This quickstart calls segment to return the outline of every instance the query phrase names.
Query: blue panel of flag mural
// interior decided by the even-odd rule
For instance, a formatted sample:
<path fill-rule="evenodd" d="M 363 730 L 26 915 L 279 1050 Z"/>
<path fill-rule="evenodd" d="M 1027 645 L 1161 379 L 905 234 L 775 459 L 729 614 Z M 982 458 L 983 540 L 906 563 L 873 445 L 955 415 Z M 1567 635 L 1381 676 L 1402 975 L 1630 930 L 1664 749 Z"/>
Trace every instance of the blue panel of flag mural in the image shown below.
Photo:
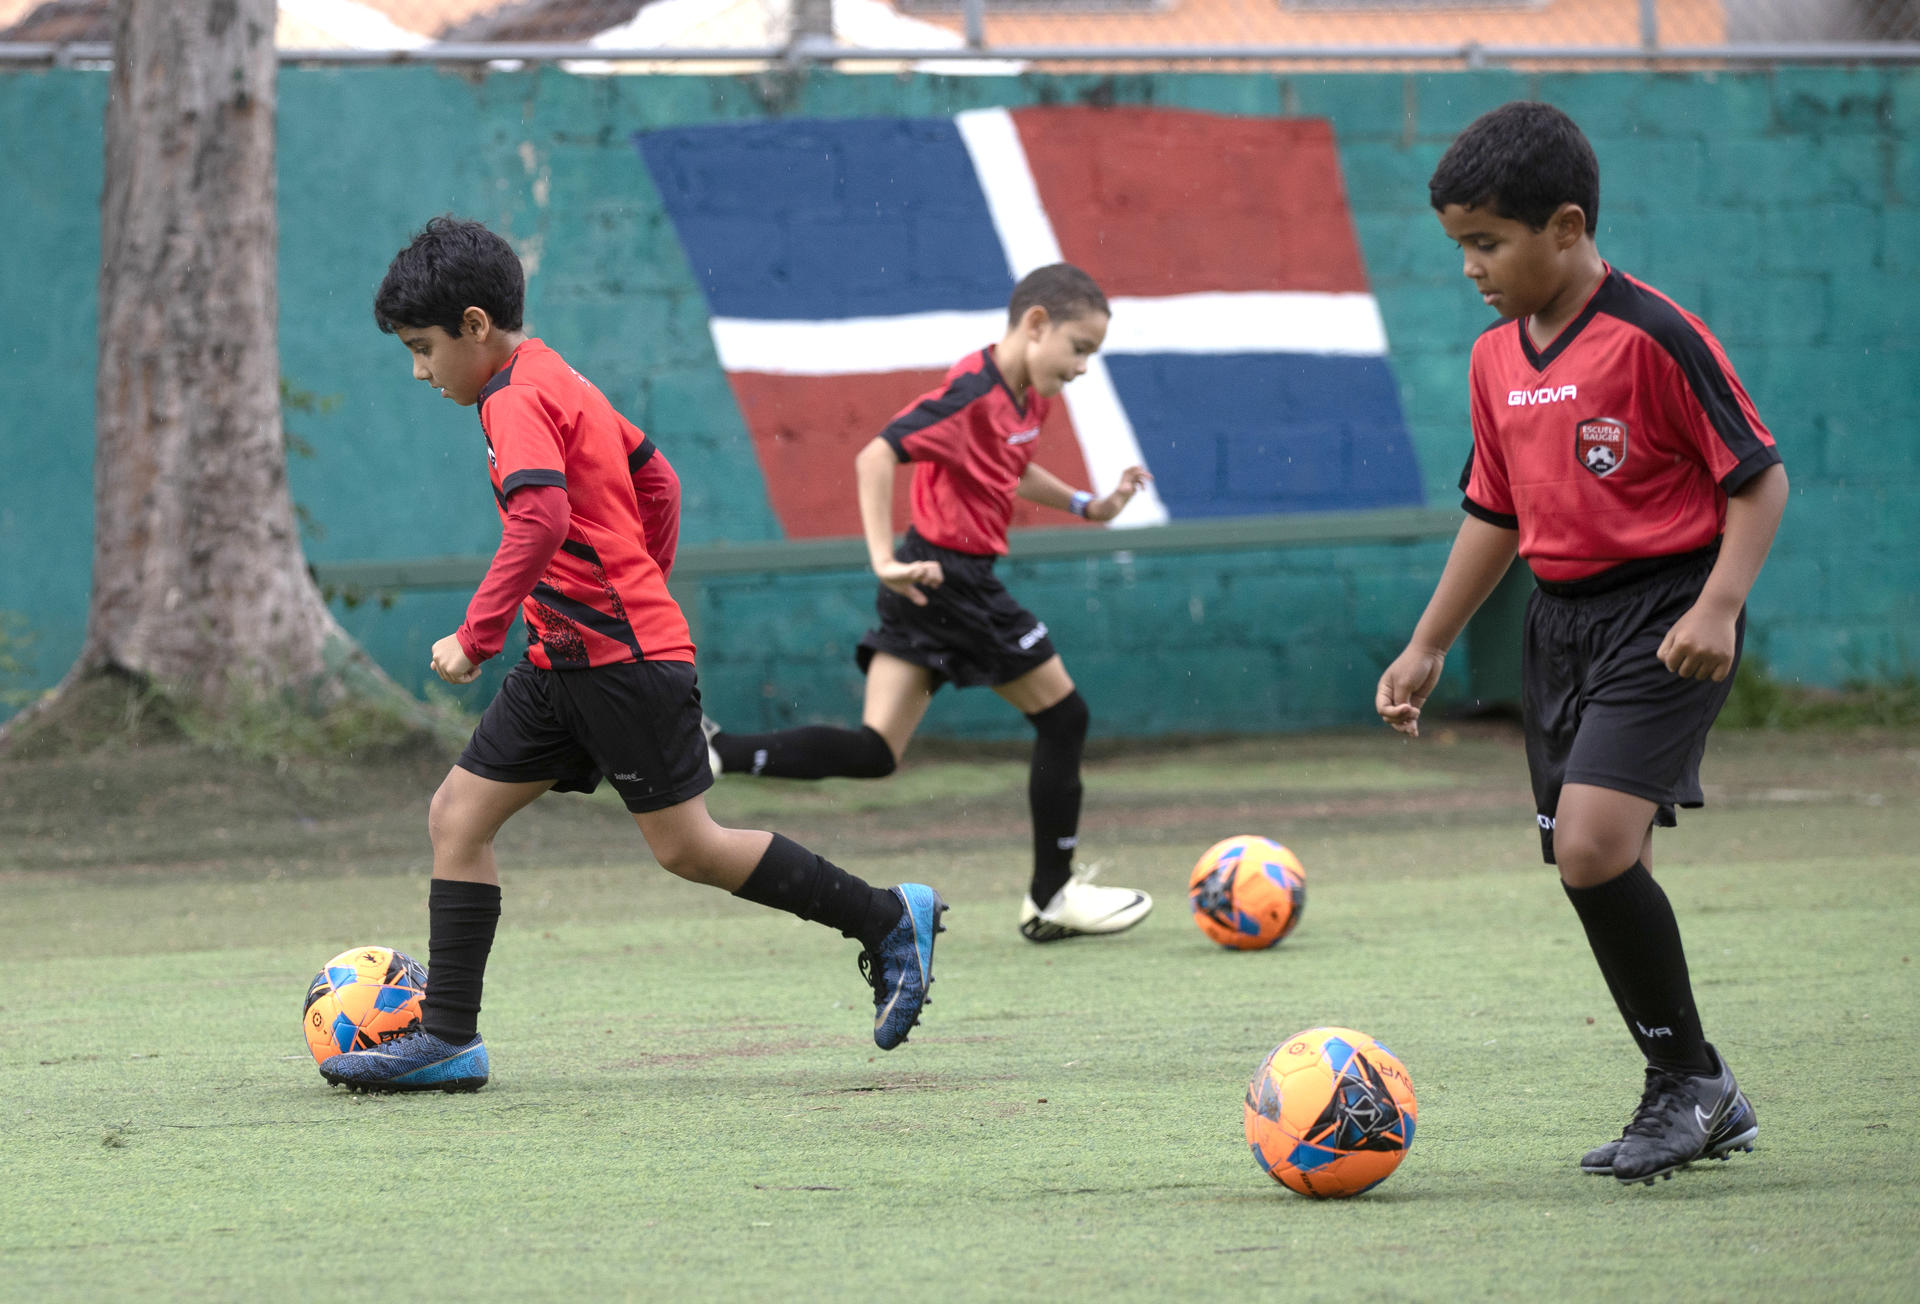
<path fill-rule="evenodd" d="M 1389 368 L 1384 358 L 1299 354 L 1115 354 L 1107 364 L 1170 515 L 1175 519 L 1388 507 L 1420 502 L 1421 488 Z"/>
<path fill-rule="evenodd" d="M 808 320 L 1004 307 L 1013 281 L 969 157 L 952 119 L 885 119 L 705 126 L 647 132 L 637 140 L 714 316 L 777 320 Z"/>

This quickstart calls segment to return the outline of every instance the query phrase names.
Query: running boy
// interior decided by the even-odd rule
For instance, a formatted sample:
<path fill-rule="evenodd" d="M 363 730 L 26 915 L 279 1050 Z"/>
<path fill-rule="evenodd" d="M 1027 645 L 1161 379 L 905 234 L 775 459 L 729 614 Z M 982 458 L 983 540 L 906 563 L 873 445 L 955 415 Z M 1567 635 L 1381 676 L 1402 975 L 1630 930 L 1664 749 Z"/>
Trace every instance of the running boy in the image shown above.
<path fill-rule="evenodd" d="M 1071 871 L 1082 795 L 1080 767 L 1090 716 L 1042 622 L 1018 605 L 993 572 L 996 559 L 1005 554 L 1015 496 L 1100 521 L 1113 518 L 1150 477 L 1142 467 L 1129 467 L 1104 497 L 1074 489 L 1033 461 L 1036 435 L 1053 401 L 1104 342 L 1110 314 L 1106 297 L 1090 276 L 1074 266 L 1055 263 L 1027 274 L 1013 290 L 1003 339 L 956 362 L 943 385 L 910 404 L 855 457 L 858 500 L 872 568 L 879 579 L 878 624 L 859 644 L 855 657 L 867 677 L 861 729 L 809 726 L 762 734 L 711 733 L 715 763 L 729 772 L 799 779 L 884 777 L 895 770 L 940 684 L 987 685 L 1028 718 L 1036 733 L 1028 787 L 1033 836 L 1033 872 L 1018 923 L 1031 942 L 1116 933 L 1141 922 L 1153 905 L 1145 892 L 1098 885 Z M 912 461 L 911 527 L 896 553 L 890 511 L 895 467 Z"/>
<path fill-rule="evenodd" d="M 1646 1061 L 1643 1098 L 1622 1135 L 1585 1155 L 1582 1171 L 1647 1184 L 1696 1160 L 1751 1149 L 1757 1119 L 1724 1060 L 1703 1034 L 1674 911 L 1652 873 L 1652 827 L 1675 824 L 1675 807 L 1702 805 L 1698 771 L 1709 729 L 1728 694 L 1743 642 L 1745 603 L 1786 505 L 1788 481 L 1771 437 L 1716 340 L 1702 323 L 1653 289 L 1605 264 L 1595 246 L 1599 167 L 1589 143 L 1568 116 L 1543 103 L 1513 102 L 1481 116 L 1454 141 L 1430 180 L 1430 199 L 1445 232 L 1464 252 L 1464 273 L 1502 320 L 1478 337 L 1469 367 L 1472 450 L 1462 480 L 1466 518 L 1411 642 L 1380 678 L 1375 707 L 1391 727 L 1413 736 L 1449 646 L 1519 553 L 1537 579 L 1525 621 L 1522 714 L 1545 861 L 1556 866 L 1609 990 Z"/>
<path fill-rule="evenodd" d="M 413 375 L 461 406 L 477 406 L 502 532 L 501 544 L 460 628 L 432 647 L 431 666 L 448 683 L 467 684 L 500 648 L 517 607 L 530 641 L 432 801 L 429 966 L 421 1030 L 376 1048 L 331 1057 L 320 1068 L 329 1082 L 375 1091 L 474 1090 L 486 1082 L 490 1057 L 476 1029 L 484 971 L 501 908 L 492 839 L 511 816 L 549 790 L 592 792 L 604 775 L 620 794 L 659 864 L 674 874 L 835 928 L 864 946 L 859 961 L 875 992 L 874 1041 L 885 1050 L 905 1040 L 925 1000 L 943 901 L 923 884 L 878 890 L 779 834 L 722 828 L 708 815 L 703 794 L 710 785 L 689 628 L 664 583 L 678 531 L 678 485 L 648 439 L 552 350 L 522 330 L 523 271 L 508 243 L 476 222 L 438 217 L 394 259 L 375 297 L 375 322 L 410 350 Z"/>

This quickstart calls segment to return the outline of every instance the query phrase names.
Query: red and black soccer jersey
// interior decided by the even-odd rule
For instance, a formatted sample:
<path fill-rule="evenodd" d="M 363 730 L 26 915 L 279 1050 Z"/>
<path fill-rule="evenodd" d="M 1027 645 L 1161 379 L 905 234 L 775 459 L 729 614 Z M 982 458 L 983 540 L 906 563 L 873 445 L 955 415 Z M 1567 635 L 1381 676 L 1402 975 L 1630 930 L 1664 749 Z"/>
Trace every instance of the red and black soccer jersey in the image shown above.
<path fill-rule="evenodd" d="M 1033 394 L 1024 408 L 1008 388 L 987 348 L 963 358 L 950 369 L 944 386 L 922 396 L 898 414 L 882 434 L 902 462 L 916 462 L 910 496 L 912 524 L 917 533 L 936 546 L 977 555 L 1006 555 L 1007 531 L 1012 518 L 1016 488 L 1030 461 L 1051 401 Z"/>
<path fill-rule="evenodd" d="M 643 660 L 692 662 L 694 651 L 686 620 L 667 589 L 661 568 L 649 551 L 634 476 L 652 456 L 653 446 L 639 429 L 616 412 L 606 398 L 538 339 L 525 340 L 482 391 L 478 412 L 487 444 L 492 483 L 503 521 L 511 494 L 525 486 L 550 485 L 564 489 L 571 516 L 565 540 L 521 606 L 529 634 L 529 659 L 542 668 L 571 669 Z"/>
<path fill-rule="evenodd" d="M 1781 458 L 1718 341 L 1700 320 L 1638 280 L 1610 268 L 1584 309 L 1544 351 L 1534 348 L 1524 319 L 1501 322 L 1481 335 L 1471 352 L 1470 393 L 1473 445 L 1461 482 L 1467 512 L 1519 533 L 1518 549 L 1540 580 L 1565 583 L 1589 578 L 1624 563 L 1691 552 L 1712 544 L 1724 530 L 1727 496 Z"/>

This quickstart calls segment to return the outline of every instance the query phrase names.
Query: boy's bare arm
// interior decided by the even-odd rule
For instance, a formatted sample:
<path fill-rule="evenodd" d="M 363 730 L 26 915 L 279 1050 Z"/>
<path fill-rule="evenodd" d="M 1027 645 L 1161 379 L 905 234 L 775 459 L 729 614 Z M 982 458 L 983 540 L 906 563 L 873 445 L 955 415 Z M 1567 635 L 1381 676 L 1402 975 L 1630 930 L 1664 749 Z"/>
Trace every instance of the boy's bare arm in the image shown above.
<path fill-rule="evenodd" d="M 1043 506 L 1064 510 L 1073 510 L 1073 487 L 1037 463 L 1029 463 L 1023 471 L 1015 490 L 1019 497 Z"/>
<path fill-rule="evenodd" d="M 938 588 L 944 579 L 940 563 L 930 560 L 905 563 L 894 559 L 892 521 L 893 484 L 898 458 L 893 448 L 884 438 L 875 437 L 857 454 L 855 462 L 859 509 L 871 567 L 883 585 L 920 606 L 929 601 L 921 588 Z"/>
<path fill-rule="evenodd" d="M 1408 645 L 1382 675 L 1376 694 L 1376 710 L 1383 720 L 1402 733 L 1417 737 L 1420 710 L 1438 682 L 1446 654 L 1467 622 L 1511 567 L 1517 552 L 1517 532 L 1468 515 L 1462 523 L 1442 575 Z"/>
<path fill-rule="evenodd" d="M 1101 498 L 1087 493 L 1083 507 L 1079 500 L 1081 492 L 1036 463 L 1028 463 L 1016 487 L 1017 496 L 1040 505 L 1078 513 L 1093 521 L 1111 520 L 1152 477 L 1142 466 L 1131 466 L 1122 472 L 1119 483 L 1113 491 Z"/>
<path fill-rule="evenodd" d="M 1789 486 L 1785 469 L 1777 463 L 1758 474 L 1729 499 L 1725 529 L 1717 559 L 1696 602 L 1668 631 L 1657 653 L 1663 666 L 1683 677 L 1724 682 L 1733 665 L 1738 616 L 1766 558 L 1786 505 Z"/>

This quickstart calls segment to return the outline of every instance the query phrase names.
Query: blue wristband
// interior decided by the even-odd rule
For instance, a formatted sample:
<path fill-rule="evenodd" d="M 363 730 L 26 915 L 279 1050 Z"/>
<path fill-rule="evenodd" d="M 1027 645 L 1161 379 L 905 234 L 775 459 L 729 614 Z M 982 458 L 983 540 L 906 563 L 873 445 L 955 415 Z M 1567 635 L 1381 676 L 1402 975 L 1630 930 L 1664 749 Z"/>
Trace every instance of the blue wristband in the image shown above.
<path fill-rule="evenodd" d="M 1074 491 L 1071 498 L 1071 509 L 1077 516 L 1086 517 L 1089 505 L 1094 499 L 1095 495 L 1085 490 Z"/>

